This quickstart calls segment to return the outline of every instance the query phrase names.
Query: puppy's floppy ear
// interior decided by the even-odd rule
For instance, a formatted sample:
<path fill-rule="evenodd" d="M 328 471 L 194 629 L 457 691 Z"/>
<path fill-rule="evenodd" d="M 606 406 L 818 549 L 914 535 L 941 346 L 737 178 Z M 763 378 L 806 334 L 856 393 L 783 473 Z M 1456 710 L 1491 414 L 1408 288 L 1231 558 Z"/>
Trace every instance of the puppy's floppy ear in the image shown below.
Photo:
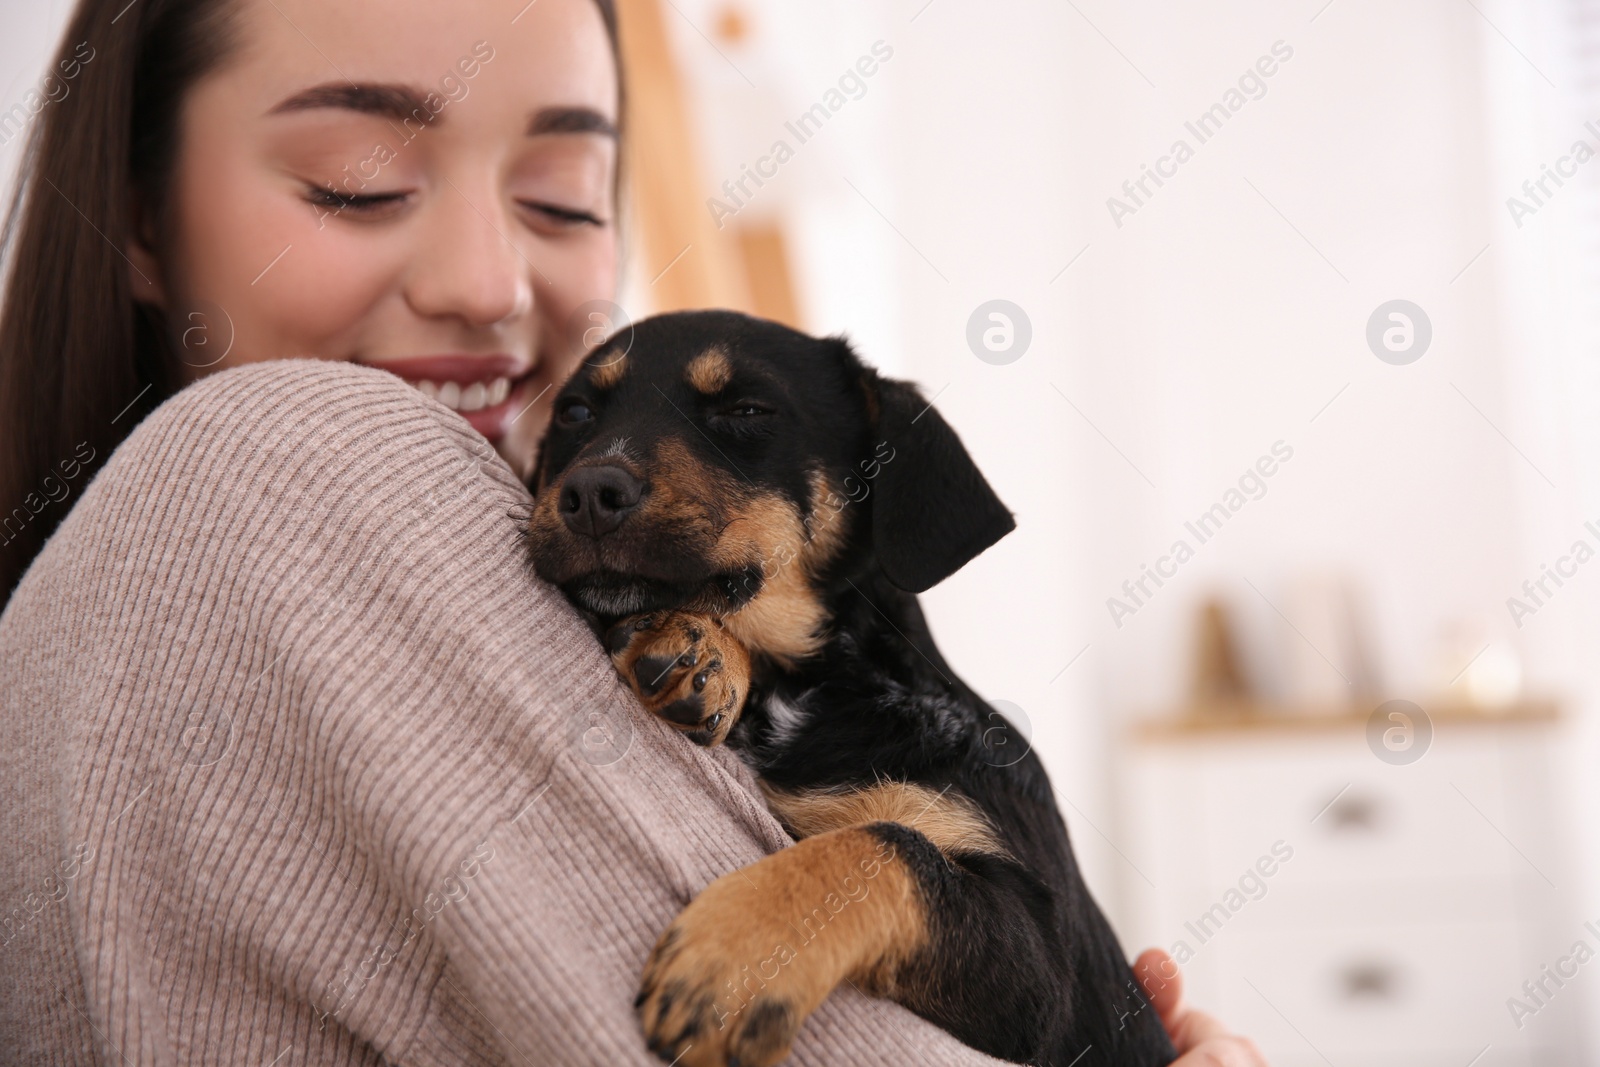
<path fill-rule="evenodd" d="M 871 446 L 880 465 L 871 494 L 873 548 L 880 566 L 893 585 L 917 594 L 942 581 L 1015 528 L 1014 520 L 977 468 L 953 429 L 910 384 L 869 374 L 865 382 L 869 397 L 869 409 L 876 408 Z"/>

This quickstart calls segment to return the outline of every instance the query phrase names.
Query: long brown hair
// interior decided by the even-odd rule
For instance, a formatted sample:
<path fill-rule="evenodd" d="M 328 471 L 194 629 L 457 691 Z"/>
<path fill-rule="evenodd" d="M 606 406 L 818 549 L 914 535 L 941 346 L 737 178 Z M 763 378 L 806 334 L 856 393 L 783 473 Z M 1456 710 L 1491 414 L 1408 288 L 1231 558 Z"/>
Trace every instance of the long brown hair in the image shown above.
<path fill-rule="evenodd" d="M 182 386 L 181 364 L 164 315 L 151 305 L 134 301 L 125 251 L 138 225 L 146 235 L 165 233 L 169 180 L 176 156 L 181 104 L 190 87 L 227 58 L 234 44 L 232 0 L 80 0 L 46 76 L 13 112 L 0 114 L 0 143 L 19 134 L 17 114 L 34 116 L 0 239 L 7 272 L 0 318 L 0 609 L 88 479 L 140 420 Z M 622 90 L 622 70 L 615 0 L 595 0 L 605 25 Z"/>

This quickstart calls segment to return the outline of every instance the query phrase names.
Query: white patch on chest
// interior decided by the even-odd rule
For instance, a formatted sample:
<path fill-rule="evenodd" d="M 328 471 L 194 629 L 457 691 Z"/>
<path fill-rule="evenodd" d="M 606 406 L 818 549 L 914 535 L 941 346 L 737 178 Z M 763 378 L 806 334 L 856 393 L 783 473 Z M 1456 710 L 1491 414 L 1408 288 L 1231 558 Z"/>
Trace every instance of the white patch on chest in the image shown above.
<path fill-rule="evenodd" d="M 784 749 L 796 739 L 809 722 L 811 715 L 802 703 L 809 692 L 800 696 L 795 702 L 776 696 L 768 696 L 763 706 L 771 726 L 769 743 L 773 748 Z"/>

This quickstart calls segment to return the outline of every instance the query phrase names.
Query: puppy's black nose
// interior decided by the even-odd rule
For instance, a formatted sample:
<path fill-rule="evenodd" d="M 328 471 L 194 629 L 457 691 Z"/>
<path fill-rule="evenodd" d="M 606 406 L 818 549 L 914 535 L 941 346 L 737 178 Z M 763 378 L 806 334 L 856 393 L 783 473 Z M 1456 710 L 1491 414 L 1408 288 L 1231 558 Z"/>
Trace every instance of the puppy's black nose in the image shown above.
<path fill-rule="evenodd" d="M 644 483 L 623 468 L 613 465 L 581 467 L 569 473 L 564 482 L 559 500 L 559 509 L 567 526 L 576 533 L 592 538 L 599 538 L 617 529 L 628 514 L 639 505 Z"/>

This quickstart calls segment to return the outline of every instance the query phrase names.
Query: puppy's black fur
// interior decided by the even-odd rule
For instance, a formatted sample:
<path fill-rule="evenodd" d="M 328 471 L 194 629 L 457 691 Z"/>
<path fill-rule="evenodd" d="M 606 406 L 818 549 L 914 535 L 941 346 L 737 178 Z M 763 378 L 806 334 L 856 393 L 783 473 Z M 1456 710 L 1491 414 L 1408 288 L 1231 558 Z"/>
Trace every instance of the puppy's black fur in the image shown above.
<path fill-rule="evenodd" d="M 535 567 L 591 616 L 623 673 L 647 705 L 701 743 L 728 742 L 756 771 L 790 828 L 808 823 L 811 802 L 872 792 L 928 802 L 986 828 L 977 837 L 924 832 L 914 809 L 902 818 L 820 823 L 840 835 L 831 853 L 818 844 L 800 875 L 775 884 L 799 886 L 867 834 L 906 872 L 917 910 L 913 930 L 880 960 L 856 960 L 852 973 L 981 1050 L 1012 1061 L 1078 1067 L 1167 1064 L 1175 1055 L 1153 1010 L 1143 1000 L 1115 937 L 1082 881 L 1044 768 L 1009 723 L 958 678 L 935 646 L 915 598 L 1011 531 L 1013 522 L 951 429 L 911 386 L 877 376 L 842 339 L 815 339 L 779 325 L 728 312 L 692 312 L 647 319 L 600 347 L 561 392 L 537 468 L 530 538 Z M 779 985 L 744 986 L 737 999 L 685 963 L 694 938 L 707 942 L 705 974 L 730 950 L 727 929 L 679 921 L 659 945 L 641 994 L 648 1040 L 668 1060 L 698 1040 L 703 1052 L 724 1040 L 726 1062 L 774 1062 L 810 1007 Z M 992 608 L 1007 611 L 1002 589 Z"/>

